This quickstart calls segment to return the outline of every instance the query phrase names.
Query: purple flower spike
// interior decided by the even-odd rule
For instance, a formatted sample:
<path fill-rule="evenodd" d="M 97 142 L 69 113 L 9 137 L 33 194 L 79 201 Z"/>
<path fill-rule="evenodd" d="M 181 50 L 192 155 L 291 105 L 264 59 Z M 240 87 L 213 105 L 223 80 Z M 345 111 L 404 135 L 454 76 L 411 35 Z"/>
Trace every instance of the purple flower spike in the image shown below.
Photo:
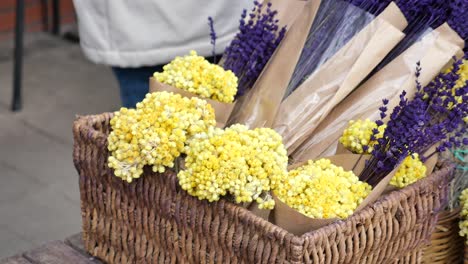
<path fill-rule="evenodd" d="M 213 47 L 212 50 L 213 63 L 216 63 L 216 41 L 217 37 L 214 28 L 214 22 L 212 17 L 208 17 L 208 24 L 210 28 L 210 35 L 212 47 Z"/>
<path fill-rule="evenodd" d="M 410 154 L 418 153 L 422 158 L 431 147 L 437 144 L 436 152 L 442 152 L 448 149 L 461 147 L 468 144 L 468 138 L 463 138 L 466 134 L 467 126 L 464 120 L 468 115 L 468 82 L 463 85 L 456 85 L 460 77 L 458 72 L 462 63 L 462 59 L 454 62 L 452 69 L 449 73 L 441 73 L 430 83 L 425 88 L 419 88 L 413 100 L 406 99 L 406 92 L 402 91 L 399 104 L 393 109 L 385 131 L 383 137 L 378 139 L 373 149 L 371 158 L 360 175 L 360 179 L 367 182 L 371 185 L 375 186 Z M 389 100 L 383 100 L 384 105 L 380 109 L 382 118 L 385 117 L 386 105 Z M 378 130 L 374 129 L 372 138 L 376 138 Z M 429 153 L 423 158 L 425 159 L 435 154 Z M 419 76 L 420 69 L 418 64 L 416 76 Z M 383 124 L 382 119 L 375 122 L 379 125 Z"/>
<path fill-rule="evenodd" d="M 468 17 L 467 13 L 468 9 L 468 1 L 464 0 L 450 0 L 449 3 L 451 12 L 448 18 L 448 23 L 463 39 L 468 40 Z M 468 52 L 467 44 L 465 44 L 465 52 Z"/>
<path fill-rule="evenodd" d="M 254 1 L 254 7 L 247 20 L 247 9 L 242 12 L 239 28 L 239 32 L 229 46 L 225 49 L 223 67 L 227 70 L 231 70 L 238 78 L 238 93 L 236 97 L 243 95 L 252 87 L 268 61 L 285 35 L 286 29 L 284 27 L 280 29 L 276 18 L 277 12 L 271 9 L 271 2 L 264 7 L 258 1 Z"/>

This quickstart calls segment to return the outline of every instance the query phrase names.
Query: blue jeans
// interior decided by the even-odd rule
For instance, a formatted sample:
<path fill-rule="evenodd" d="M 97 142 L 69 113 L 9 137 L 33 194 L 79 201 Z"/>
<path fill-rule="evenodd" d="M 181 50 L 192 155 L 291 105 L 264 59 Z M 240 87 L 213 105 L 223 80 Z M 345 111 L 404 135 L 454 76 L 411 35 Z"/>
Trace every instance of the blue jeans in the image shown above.
<path fill-rule="evenodd" d="M 149 78 L 153 76 L 154 72 L 161 72 L 163 64 L 162 65 L 154 66 L 134 68 L 126 68 L 112 67 L 114 73 L 118 81 L 120 88 L 120 94 L 123 107 L 131 108 L 135 108 L 136 104 L 144 99 L 149 90 Z"/>
<path fill-rule="evenodd" d="M 126 68 L 112 67 L 114 73 L 119 83 L 121 99 L 123 107 L 131 108 L 135 108 L 137 103 L 143 100 L 145 96 L 149 91 L 149 78 L 153 76 L 154 72 L 162 72 L 164 64 L 159 65 L 142 67 L 136 68 Z M 211 62 L 219 62 L 221 55 L 216 55 L 216 57 L 207 57 L 206 59 Z"/>

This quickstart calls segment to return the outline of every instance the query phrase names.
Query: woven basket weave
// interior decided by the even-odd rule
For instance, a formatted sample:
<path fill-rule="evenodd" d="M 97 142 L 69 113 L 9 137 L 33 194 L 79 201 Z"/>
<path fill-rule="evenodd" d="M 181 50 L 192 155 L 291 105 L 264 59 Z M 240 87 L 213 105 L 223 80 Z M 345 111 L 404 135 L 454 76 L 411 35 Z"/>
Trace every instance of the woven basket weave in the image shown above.
<path fill-rule="evenodd" d="M 420 263 L 422 259 L 422 247 L 433 231 L 437 218 L 437 213 L 443 206 L 448 190 L 447 186 L 453 167 L 446 165 L 428 177 L 402 190 L 393 192 L 347 219 L 298 237 L 254 215 L 245 209 L 223 200 L 209 203 L 190 196 L 178 186 L 176 175 L 171 172 L 159 174 L 146 170 L 141 178 L 129 184 L 114 176 L 106 164 L 108 153 L 106 146 L 111 114 L 81 117 L 74 123 L 74 162 L 79 174 L 84 243 L 87 252 L 109 263 L 367 263 Z"/>
<path fill-rule="evenodd" d="M 437 223 L 434 231 L 431 236 L 430 245 L 424 249 L 423 263 L 428 264 L 452 264 L 463 263 L 464 245 L 464 239 L 459 234 L 460 208 L 458 208 L 451 211 L 443 211 L 439 214 Z"/>
<path fill-rule="evenodd" d="M 468 247 L 465 242 L 464 240 L 465 245 L 464 248 L 464 264 L 468 264 Z"/>

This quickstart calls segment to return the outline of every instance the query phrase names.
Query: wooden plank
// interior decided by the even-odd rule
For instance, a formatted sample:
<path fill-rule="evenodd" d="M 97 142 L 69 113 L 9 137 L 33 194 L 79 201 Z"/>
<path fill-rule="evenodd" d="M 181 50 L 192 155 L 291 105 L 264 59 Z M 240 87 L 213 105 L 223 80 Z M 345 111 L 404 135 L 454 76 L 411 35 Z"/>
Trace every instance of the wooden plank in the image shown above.
<path fill-rule="evenodd" d="M 65 243 L 76 250 L 83 253 L 87 255 L 87 253 L 84 247 L 84 245 L 81 232 L 65 239 Z"/>
<path fill-rule="evenodd" d="M 25 253 L 24 256 L 29 260 L 34 263 L 41 264 L 66 264 L 70 263 L 77 264 L 86 264 L 95 263 L 93 258 L 90 258 L 77 251 L 64 243 L 60 241 L 54 241 L 40 247 Z"/>
<path fill-rule="evenodd" d="M 69 245 L 71 247 L 81 253 L 85 256 L 89 258 L 93 263 L 97 264 L 101 264 L 104 263 L 100 261 L 96 258 L 92 256 L 88 253 L 84 247 L 84 245 L 82 237 L 82 233 L 78 233 L 65 239 L 65 244 Z"/>
<path fill-rule="evenodd" d="M 15 256 L 6 259 L 0 260 L 0 264 L 30 264 L 32 263 L 23 257 L 21 256 Z"/>

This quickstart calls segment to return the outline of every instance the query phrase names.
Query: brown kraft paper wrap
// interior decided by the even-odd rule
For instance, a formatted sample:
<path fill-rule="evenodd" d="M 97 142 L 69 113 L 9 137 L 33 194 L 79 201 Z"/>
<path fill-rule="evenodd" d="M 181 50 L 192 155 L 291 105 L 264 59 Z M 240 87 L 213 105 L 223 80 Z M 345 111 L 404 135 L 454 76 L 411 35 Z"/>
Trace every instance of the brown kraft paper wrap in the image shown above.
<path fill-rule="evenodd" d="M 243 208 L 248 210 L 253 214 L 267 221 L 269 221 L 270 214 L 272 210 L 268 209 L 261 209 L 260 210 L 259 205 L 255 200 L 251 202 L 246 202 L 238 204 L 237 205 Z M 231 199 L 227 199 L 233 203 L 235 203 L 235 199 L 233 198 Z"/>
<path fill-rule="evenodd" d="M 338 143 L 337 149 L 335 155 L 344 154 L 355 154 L 349 150 L 340 143 Z"/>
<path fill-rule="evenodd" d="M 247 125 L 251 128 L 264 127 L 271 127 L 272 123 L 283 97 L 290 79 L 298 60 L 310 29 L 321 1 L 320 0 L 306 1 L 306 3 L 304 7 L 293 23 L 275 52 L 272 56 L 259 77 L 254 86 L 248 93 L 239 99 L 235 110 L 228 123 L 233 124 L 238 123 Z"/>
<path fill-rule="evenodd" d="M 255 215 L 267 221 L 269 221 L 269 217 L 271 212 L 271 210 L 265 209 L 260 209 L 257 202 L 253 202 L 249 204 L 249 206 L 245 209 L 247 209 L 253 213 Z"/>
<path fill-rule="evenodd" d="M 150 85 L 149 92 L 158 92 L 163 91 L 170 92 L 181 95 L 188 98 L 197 97 L 202 99 L 206 101 L 211 105 L 215 112 L 215 117 L 218 124 L 218 127 L 222 127 L 226 124 L 229 117 L 234 107 L 235 103 L 224 103 L 220 102 L 210 99 L 202 98 L 197 95 L 181 89 L 162 83 L 158 82 L 154 77 L 150 77 Z"/>
<path fill-rule="evenodd" d="M 275 130 L 283 136 L 284 143 L 289 153 L 293 152 L 303 141 L 307 139 L 318 125 L 334 107 L 359 85 L 359 84 L 398 43 L 404 36 L 402 32 L 407 23 L 403 23 L 399 29 L 381 17 L 396 17 L 398 21 L 406 21 L 403 14 L 393 2 L 383 11 L 382 15 L 376 18 L 355 36 L 331 58 L 315 72 L 288 97 L 282 102 L 273 126 Z"/>
<path fill-rule="evenodd" d="M 404 89 L 407 93 L 407 97 L 412 98 L 416 91 L 415 77 L 416 63 L 420 61 L 422 70 L 419 79 L 422 86 L 426 85 L 451 61 L 452 57 L 461 53 L 464 41 L 445 23 L 424 37 L 383 68 L 336 106 L 305 142 L 292 153 L 291 158 L 296 162 L 322 157 L 335 152 L 338 140 L 350 120 L 365 119 L 375 120 L 379 119 L 379 108 L 384 98 L 390 100 L 388 107 L 390 113 L 399 101 L 399 96 Z"/>
<path fill-rule="evenodd" d="M 308 217 L 290 207 L 274 196 L 275 202 L 275 206 L 272 219 L 275 224 L 292 233 L 298 236 L 300 236 L 304 234 L 318 229 L 332 223 L 341 220 L 339 219 L 316 219 Z M 357 176 L 363 171 L 365 164 L 365 160 L 369 158 L 366 156 L 355 154 L 342 154 L 328 157 L 334 165 L 343 167 L 347 171 L 352 170 Z M 355 210 L 354 213 L 362 209 L 368 205 L 374 202 L 382 195 L 396 171 L 396 168 L 384 178 L 379 183 Z M 302 162 L 299 164 L 290 166 L 289 169 L 297 168 L 306 162 Z"/>

